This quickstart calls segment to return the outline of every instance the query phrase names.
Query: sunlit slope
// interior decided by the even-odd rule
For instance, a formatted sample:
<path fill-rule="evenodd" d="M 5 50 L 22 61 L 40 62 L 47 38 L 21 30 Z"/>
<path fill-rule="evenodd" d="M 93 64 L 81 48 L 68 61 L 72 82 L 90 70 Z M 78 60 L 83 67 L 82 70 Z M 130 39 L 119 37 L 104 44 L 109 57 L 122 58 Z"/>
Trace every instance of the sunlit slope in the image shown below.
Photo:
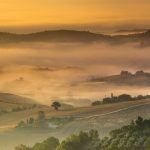
<path fill-rule="evenodd" d="M 0 93 L 0 127 L 0 131 L 3 131 L 8 129 L 13 128 L 22 120 L 25 120 L 31 117 L 32 117 L 36 118 L 38 114 L 39 111 L 43 111 L 46 113 L 44 114 L 49 114 L 49 112 L 50 112 L 54 113 L 53 108 L 50 107 L 50 105 L 48 106 L 37 103 L 35 100 L 28 98 L 16 95 L 9 93 Z M 72 110 L 73 108 L 73 106 L 65 104 L 61 104 L 61 111 L 63 111 L 65 110 L 69 112 L 68 110 Z"/>
<path fill-rule="evenodd" d="M 8 127 L 9 125 L 10 122 L 12 124 L 11 120 L 12 122 L 13 118 L 11 116 L 12 114 L 16 114 L 14 113 L 16 112 L 20 113 L 24 111 L 24 112 L 28 110 L 32 110 L 37 107 L 40 107 L 41 105 L 37 103 L 37 102 L 32 99 L 24 97 L 9 93 L 0 93 L 0 116 L 1 120 L 0 124 L 2 124 L 4 123 L 5 126 L 5 123 L 7 124 Z M 8 123 L 5 122 L 7 122 L 6 120 L 8 120 L 9 123 Z M 4 127 L 0 127 L 1 130 Z M 3 119 L 6 121 L 3 122 Z"/>
<path fill-rule="evenodd" d="M 105 136 L 112 130 L 120 127 L 124 125 L 128 124 L 139 116 L 141 116 L 145 118 L 150 118 L 150 99 L 146 99 L 148 100 L 135 101 L 129 102 L 124 102 L 116 104 L 104 105 L 96 107 L 95 106 L 95 111 L 92 107 L 90 110 L 89 108 L 87 112 L 84 110 L 83 112 L 85 113 L 81 113 L 80 117 L 76 120 L 68 124 L 59 132 L 58 137 L 61 135 L 63 136 L 61 137 L 69 135 L 69 133 L 73 133 L 78 132 L 82 130 L 96 129 L 100 132 L 100 136 Z"/>
<path fill-rule="evenodd" d="M 149 118 L 150 116 L 150 99 L 146 99 L 148 100 L 131 101 L 112 104 L 108 104 L 92 107 L 93 106 L 79 108 L 75 108 L 64 110 L 55 111 L 49 107 L 45 106 L 40 106 L 33 109 L 26 110 L 18 112 L 14 112 L 1 115 L 0 116 L 0 143 L 1 147 L 5 147 L 6 150 L 10 150 L 9 149 L 14 147 L 14 146 L 22 143 L 30 145 L 34 144 L 34 143 L 42 141 L 48 137 L 53 136 L 57 137 L 61 139 L 65 138 L 69 135 L 73 133 L 78 132 L 82 130 L 96 129 L 100 132 L 100 136 L 104 136 L 108 134 L 112 129 L 115 129 L 127 124 L 131 122 L 132 119 L 136 119 L 139 115 L 145 118 Z M 30 117 L 37 117 L 37 115 L 39 111 L 44 111 L 46 115 L 47 119 L 55 117 L 74 117 L 75 119 L 54 130 L 45 130 L 47 131 L 36 130 L 31 132 L 31 130 L 22 132 L 16 131 L 14 130 L 8 131 L 7 130 L 11 128 L 14 128 L 19 121 L 24 120 L 25 120 Z M 6 144 L 9 139 L 12 142 L 8 145 Z M 6 131 L 8 132 L 3 132 L 1 131 Z M 29 138 L 26 137 L 30 137 L 29 141 Z"/>
<path fill-rule="evenodd" d="M 108 116 L 111 116 L 116 114 L 121 115 L 119 114 L 123 113 L 130 116 L 130 110 L 135 110 L 136 116 L 140 115 L 140 113 L 144 113 L 146 109 L 143 108 L 145 107 L 150 106 L 150 99 L 146 99 L 146 100 L 133 101 L 117 103 L 113 104 L 108 104 L 96 106 L 83 107 L 79 108 L 70 108 L 65 110 L 65 109 L 57 111 L 56 111 L 51 108 L 47 106 L 39 105 L 36 107 L 32 109 L 29 109 L 17 112 L 8 113 L 1 115 L 0 116 L 1 123 L 0 124 L 0 128 L 4 127 L 5 125 L 8 126 L 13 124 L 15 126 L 20 120 L 24 120 L 30 117 L 36 117 L 38 113 L 38 111 L 44 111 L 46 115 L 47 118 L 58 117 L 74 117 L 76 118 L 74 122 L 73 120 L 73 123 L 78 124 L 79 121 L 79 127 L 80 125 L 80 121 L 88 123 L 87 121 L 95 119 L 104 118 Z M 140 108 L 142 108 L 140 112 L 136 110 Z M 149 111 L 148 114 L 150 114 L 150 110 L 147 111 Z"/>
<path fill-rule="evenodd" d="M 0 102 L 4 102 L 10 104 L 35 104 L 36 102 L 32 99 L 24 97 L 9 93 L 0 93 Z"/>
<path fill-rule="evenodd" d="M 21 118 L 26 118 L 31 115 L 32 117 L 35 113 L 36 115 L 38 111 L 44 108 L 46 108 L 46 106 L 41 105 L 37 103 L 37 102 L 32 99 L 24 97 L 9 93 L 0 93 L 0 126 L 0 131 L 15 127 L 19 120 L 21 120 Z"/>

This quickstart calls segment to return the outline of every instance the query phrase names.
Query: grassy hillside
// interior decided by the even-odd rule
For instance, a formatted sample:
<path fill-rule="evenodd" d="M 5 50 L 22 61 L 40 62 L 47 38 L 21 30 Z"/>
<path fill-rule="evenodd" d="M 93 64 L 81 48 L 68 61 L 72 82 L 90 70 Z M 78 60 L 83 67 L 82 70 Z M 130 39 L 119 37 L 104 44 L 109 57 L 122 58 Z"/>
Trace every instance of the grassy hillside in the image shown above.
<path fill-rule="evenodd" d="M 120 114 L 124 112 L 126 112 L 128 115 L 128 111 L 140 108 L 145 107 L 150 105 L 150 100 L 148 99 L 144 100 L 141 100 L 125 102 L 118 103 L 112 104 L 105 104 L 98 106 L 93 106 L 77 108 L 71 108 L 70 106 L 69 109 L 61 109 L 58 111 L 56 111 L 49 107 L 48 106 L 38 105 L 34 108 L 33 109 L 29 109 L 17 112 L 8 113 L 1 115 L 0 116 L 0 121 L 1 119 L 0 126 L 1 129 L 1 125 L 6 126 L 4 125 L 8 126 L 10 124 L 14 123 L 14 125 L 20 121 L 20 120 L 24 120 L 30 117 L 34 117 L 37 116 L 38 111 L 44 111 L 47 119 L 61 117 L 74 117 L 78 119 L 74 122 L 78 122 L 79 121 L 88 123 L 87 120 L 92 120 L 96 118 L 103 118 L 109 116 L 115 115 L 116 114 Z M 6 105 L 6 107 L 22 106 L 23 105 L 17 104 L 3 103 L 1 104 Z M 65 107 L 63 108 L 68 108 L 65 104 Z"/>
<path fill-rule="evenodd" d="M 28 98 L 24 97 L 9 93 L 0 93 L 0 102 L 4 102 L 10 104 L 34 104 L 37 102 L 35 100 Z"/>
<path fill-rule="evenodd" d="M 34 107 L 36 107 L 34 106 L 39 104 L 37 102 L 32 99 L 16 95 L 9 93 L 0 93 L 0 116 L 11 112 L 24 111 L 22 110 L 30 109 Z"/>
<path fill-rule="evenodd" d="M 21 111 L 22 112 L 16 112 L 0 115 L 0 127 L 1 131 L 5 131 L 9 128 L 9 131 L 5 132 L 1 132 L 0 137 L 0 143 L 1 147 L 5 147 L 6 150 L 8 149 L 8 150 L 16 145 L 23 143 L 24 144 L 31 145 L 39 141 L 42 141 L 48 137 L 53 136 L 60 138 L 58 139 L 63 139 L 73 133 L 77 133 L 82 130 L 85 131 L 92 129 L 97 129 L 99 132 L 101 137 L 105 136 L 106 135 L 112 130 L 118 128 L 131 122 L 131 120 L 135 119 L 139 116 L 143 116 L 145 118 L 149 118 L 150 114 L 150 109 L 149 111 L 150 103 L 150 99 L 145 100 L 133 101 L 119 103 L 102 105 L 98 106 L 91 107 L 73 108 L 70 110 L 61 110 L 57 111 L 53 110 L 48 107 L 37 107 L 33 109 Z M 30 117 L 37 117 L 37 115 L 39 111 L 44 111 L 47 119 L 56 118 L 63 118 L 70 117 L 75 119 L 68 121 L 64 125 L 52 130 L 41 130 L 43 129 L 35 130 L 26 130 L 24 131 L 10 130 L 10 128 L 14 128 L 19 121 L 28 119 Z M 11 141 L 8 146 L 7 144 L 6 144 L 8 140 Z M 26 137 L 30 137 L 30 141 L 28 138 Z"/>

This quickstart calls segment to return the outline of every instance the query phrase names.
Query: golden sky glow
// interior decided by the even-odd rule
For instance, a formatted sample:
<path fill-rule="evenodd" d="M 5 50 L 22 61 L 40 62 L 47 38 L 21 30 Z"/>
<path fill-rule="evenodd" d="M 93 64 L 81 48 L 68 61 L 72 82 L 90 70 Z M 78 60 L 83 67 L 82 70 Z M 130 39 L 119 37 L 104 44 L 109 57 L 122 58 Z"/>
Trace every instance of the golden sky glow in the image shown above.
<path fill-rule="evenodd" d="M 0 0 L 0 18 L 1 26 L 30 25 L 53 24 L 74 24 L 91 23 L 112 22 L 119 21 L 142 20 L 146 22 L 149 20 L 150 16 L 150 0 Z"/>

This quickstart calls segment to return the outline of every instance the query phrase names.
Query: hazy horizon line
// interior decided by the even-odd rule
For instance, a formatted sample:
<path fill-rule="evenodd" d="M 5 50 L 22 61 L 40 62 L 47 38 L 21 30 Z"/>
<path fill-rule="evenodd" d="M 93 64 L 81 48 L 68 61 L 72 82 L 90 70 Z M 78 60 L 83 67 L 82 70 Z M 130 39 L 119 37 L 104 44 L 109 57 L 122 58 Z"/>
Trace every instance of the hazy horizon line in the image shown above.
<path fill-rule="evenodd" d="M 19 33 L 29 33 L 45 31 L 54 30 L 73 30 L 84 31 L 88 31 L 98 33 L 109 33 L 116 32 L 120 30 L 149 30 L 150 28 L 150 24 L 138 24 L 126 23 L 122 24 L 118 23 L 111 24 L 107 23 L 103 24 L 99 23 L 96 24 L 92 23 L 87 23 L 85 24 L 50 24 L 32 25 L 18 26 L 20 25 L 12 26 L 0 26 L 0 32 L 4 32 Z"/>

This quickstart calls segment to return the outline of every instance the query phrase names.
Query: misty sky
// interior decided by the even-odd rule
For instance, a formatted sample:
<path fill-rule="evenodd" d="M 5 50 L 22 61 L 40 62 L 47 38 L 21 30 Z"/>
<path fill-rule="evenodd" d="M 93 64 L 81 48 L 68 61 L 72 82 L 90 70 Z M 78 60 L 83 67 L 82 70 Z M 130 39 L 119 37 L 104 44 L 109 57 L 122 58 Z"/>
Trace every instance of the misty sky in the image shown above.
<path fill-rule="evenodd" d="M 113 87 L 106 85 L 96 84 L 96 85 L 85 83 L 86 79 L 93 76 L 104 76 L 118 73 L 122 70 L 127 70 L 131 71 L 142 70 L 149 71 L 150 63 L 149 47 L 141 48 L 134 44 L 118 45 L 97 44 L 63 43 L 24 43 L 20 44 L 0 45 L 0 92 L 7 92 L 29 97 L 36 99 L 44 103 L 49 103 L 50 100 L 59 99 L 67 100 L 68 99 L 97 99 L 104 96 L 109 93 L 114 92 L 118 93 L 147 94 L 148 90 L 147 87 L 140 89 L 129 87 Z M 112 29 L 117 30 L 122 29 L 149 28 L 150 22 L 150 0 L 0 0 L 0 31 L 19 32 L 31 32 L 54 29 L 76 29 L 102 32 L 105 30 Z"/>
<path fill-rule="evenodd" d="M 128 26 L 131 24 L 138 25 L 142 26 L 150 24 L 150 1 L 148 0 L 28 0 L 24 1 L 20 0 L 0 0 L 0 8 L 1 12 L 0 14 L 1 30 L 9 28 L 29 27 L 33 27 L 37 26 L 42 29 L 50 27 L 54 27 L 59 25 L 70 26 L 79 25 L 82 30 L 87 24 L 90 27 L 94 28 L 95 25 L 104 26 L 116 26 L 120 24 Z M 58 26 L 63 27 L 64 26 Z"/>

